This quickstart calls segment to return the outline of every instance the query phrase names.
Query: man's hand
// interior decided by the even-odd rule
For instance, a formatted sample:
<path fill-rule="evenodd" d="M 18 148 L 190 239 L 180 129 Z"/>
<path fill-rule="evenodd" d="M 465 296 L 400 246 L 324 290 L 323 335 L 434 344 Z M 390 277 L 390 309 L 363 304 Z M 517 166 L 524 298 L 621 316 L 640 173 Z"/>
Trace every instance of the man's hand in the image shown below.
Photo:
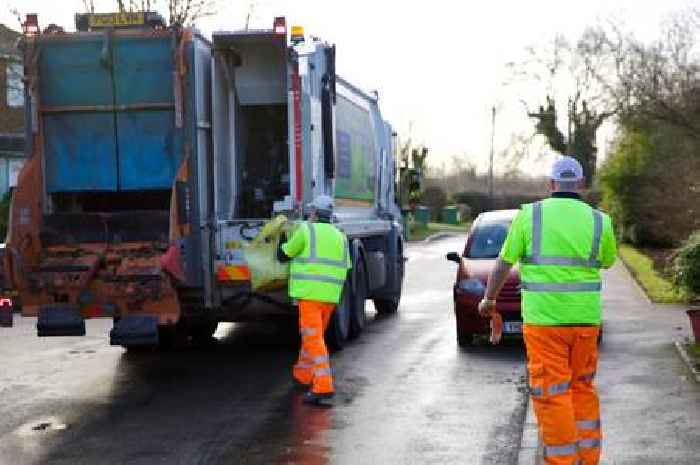
<path fill-rule="evenodd" d="M 489 317 L 495 309 L 496 301 L 494 300 L 489 300 L 485 298 L 479 302 L 478 309 L 479 314 L 483 317 Z"/>

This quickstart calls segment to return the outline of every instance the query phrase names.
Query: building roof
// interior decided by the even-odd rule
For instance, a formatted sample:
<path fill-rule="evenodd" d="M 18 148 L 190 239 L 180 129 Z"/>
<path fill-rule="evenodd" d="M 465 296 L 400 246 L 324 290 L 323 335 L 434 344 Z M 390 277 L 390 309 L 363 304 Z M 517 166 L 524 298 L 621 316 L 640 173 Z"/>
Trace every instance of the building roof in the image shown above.
<path fill-rule="evenodd" d="M 0 23 L 0 55 L 11 55 L 20 56 L 20 52 L 17 48 L 17 43 L 20 37 L 21 37 L 21 33 L 10 28 Z"/>

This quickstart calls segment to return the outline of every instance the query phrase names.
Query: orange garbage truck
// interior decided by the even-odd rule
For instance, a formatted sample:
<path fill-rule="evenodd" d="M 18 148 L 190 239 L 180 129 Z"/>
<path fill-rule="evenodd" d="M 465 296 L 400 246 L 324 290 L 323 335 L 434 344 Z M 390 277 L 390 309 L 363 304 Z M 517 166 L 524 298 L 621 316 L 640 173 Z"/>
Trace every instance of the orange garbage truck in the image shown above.
<path fill-rule="evenodd" d="M 131 348 L 210 338 L 219 322 L 258 319 L 275 314 L 292 314 L 297 310 L 283 287 L 257 288 L 250 279 L 269 261 L 252 260 L 247 248 L 276 214 L 283 214 L 293 222 L 303 220 L 304 207 L 315 195 L 333 195 L 337 206 L 335 223 L 350 238 L 353 270 L 326 338 L 336 349 L 361 332 L 366 320 L 365 303 L 370 298 L 379 313 L 398 311 L 404 268 L 401 214 L 395 203 L 395 146 L 392 127 L 382 119 L 376 94 L 364 92 L 335 74 L 335 47 L 317 39 L 307 40 L 298 28 L 289 35 L 284 18 L 277 18 L 271 30 L 214 33 L 211 41 L 192 29 L 166 26 L 156 13 L 76 15 L 76 33 L 53 27 L 41 32 L 35 15 L 28 17 L 21 46 L 24 56 L 27 160 L 14 189 L 2 274 L 21 299 L 23 315 L 36 316 L 38 336 L 84 336 L 86 318 L 112 318 L 111 343 Z"/>

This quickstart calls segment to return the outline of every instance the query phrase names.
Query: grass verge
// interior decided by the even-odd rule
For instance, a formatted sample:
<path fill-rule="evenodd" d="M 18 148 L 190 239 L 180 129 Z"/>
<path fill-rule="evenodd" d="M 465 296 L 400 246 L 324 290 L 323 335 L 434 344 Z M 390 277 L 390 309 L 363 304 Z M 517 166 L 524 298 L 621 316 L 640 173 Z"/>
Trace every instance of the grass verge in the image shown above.
<path fill-rule="evenodd" d="M 689 351 L 691 355 L 695 357 L 696 362 L 700 364 L 700 343 L 689 344 Z"/>
<path fill-rule="evenodd" d="M 653 260 L 632 246 L 627 244 L 620 244 L 618 251 L 619 257 L 621 258 L 637 281 L 642 287 L 650 299 L 656 303 L 683 303 L 687 301 L 687 297 L 683 292 L 676 289 L 669 280 L 666 279 L 655 269 Z"/>

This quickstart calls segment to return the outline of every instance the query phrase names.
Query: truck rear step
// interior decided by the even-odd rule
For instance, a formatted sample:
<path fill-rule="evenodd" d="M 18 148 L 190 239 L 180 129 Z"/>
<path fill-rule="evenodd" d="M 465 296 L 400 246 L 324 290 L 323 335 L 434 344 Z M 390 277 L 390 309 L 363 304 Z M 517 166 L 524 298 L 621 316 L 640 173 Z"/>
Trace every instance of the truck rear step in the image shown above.
<path fill-rule="evenodd" d="M 37 325 L 37 332 L 39 337 L 58 336 L 85 336 L 86 331 L 85 327 L 85 323 L 78 306 L 67 304 L 50 305 L 42 306 L 39 311 Z"/>
<path fill-rule="evenodd" d="M 110 345 L 119 345 L 128 347 L 139 346 L 156 346 L 159 344 L 158 325 L 159 321 L 157 317 L 148 315 L 127 315 L 122 317 L 116 322 L 113 328 L 110 332 Z"/>

